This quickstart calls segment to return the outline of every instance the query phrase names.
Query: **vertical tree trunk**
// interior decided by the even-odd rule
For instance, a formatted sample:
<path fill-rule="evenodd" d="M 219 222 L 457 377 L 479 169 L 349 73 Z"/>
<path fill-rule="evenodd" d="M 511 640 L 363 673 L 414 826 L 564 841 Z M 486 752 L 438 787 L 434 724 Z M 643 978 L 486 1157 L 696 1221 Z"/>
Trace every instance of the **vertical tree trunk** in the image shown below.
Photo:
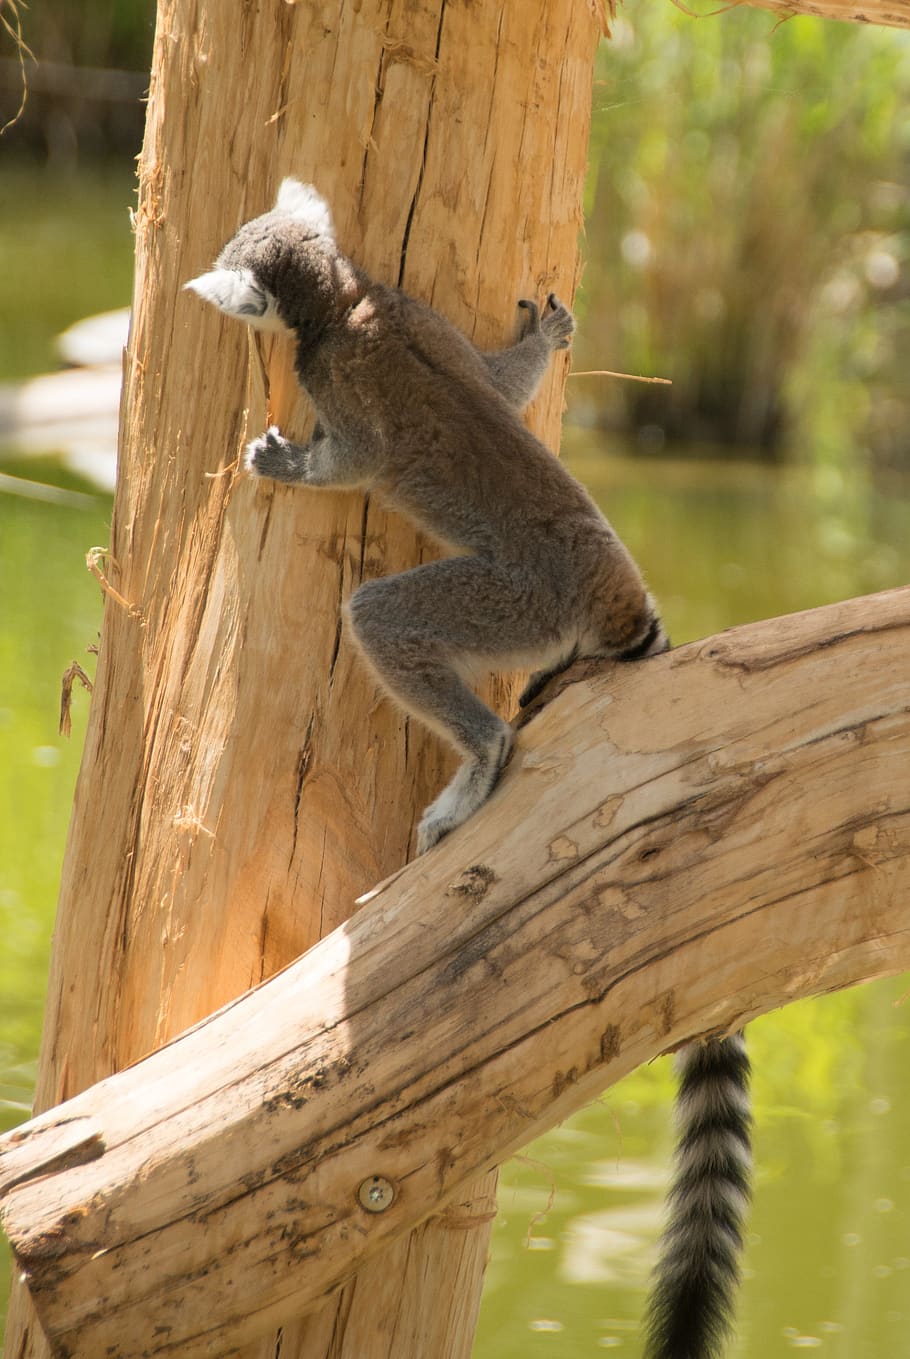
<path fill-rule="evenodd" d="M 411 565 L 429 550 L 410 528 L 361 496 L 263 488 L 236 474 L 242 443 L 272 418 L 298 435 L 305 420 L 284 340 L 258 342 L 180 288 L 208 265 L 239 222 L 270 205 L 282 174 L 313 180 L 332 203 L 341 245 L 376 275 L 430 301 L 486 347 L 509 340 L 519 295 L 574 294 L 594 50 L 601 26 L 598 0 L 271 0 L 237 6 L 160 0 L 137 218 L 133 326 L 125 360 L 119 478 L 107 575 L 129 608 L 109 594 L 87 738 L 64 866 L 37 1099 L 41 1110 L 144 1054 L 289 961 L 345 918 L 359 893 L 406 861 L 415 816 L 445 778 L 448 764 L 438 745 L 382 699 L 340 627 L 340 603 L 362 579 Z M 296 1328 L 258 1344 L 253 1354 L 291 1359 L 461 1356 L 470 1352 L 496 1186 L 489 1176 L 468 1199 L 414 1234 Z M 15 1289 L 5 1352 L 8 1359 L 37 1359 L 48 1352 L 22 1289 Z M 535 429 L 556 446 L 566 365 L 558 362 L 532 416 Z"/>

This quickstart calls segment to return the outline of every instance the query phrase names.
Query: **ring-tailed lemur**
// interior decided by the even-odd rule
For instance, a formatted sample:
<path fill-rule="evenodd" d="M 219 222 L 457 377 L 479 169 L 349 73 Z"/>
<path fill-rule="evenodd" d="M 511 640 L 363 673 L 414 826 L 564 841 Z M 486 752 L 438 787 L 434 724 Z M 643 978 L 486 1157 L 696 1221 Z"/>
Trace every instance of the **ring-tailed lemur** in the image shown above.
<path fill-rule="evenodd" d="M 416 847 L 422 853 L 469 817 L 490 795 L 513 747 L 513 727 L 490 710 L 469 688 L 470 680 L 492 670 L 534 669 L 525 702 L 548 677 L 577 657 L 635 658 L 665 650 L 668 642 L 636 564 L 584 489 L 525 427 L 517 414 L 534 395 L 553 349 L 567 348 L 575 321 L 554 296 L 541 319 L 534 303 L 524 303 L 532 319 L 528 335 L 506 351 L 484 357 L 439 314 L 397 289 L 373 282 L 337 248 L 328 206 L 312 187 L 285 179 L 274 210 L 244 225 L 222 251 L 213 270 L 186 285 L 223 310 L 253 326 L 290 329 L 296 339 L 296 373 L 317 414 L 317 426 L 307 445 L 294 444 L 273 427 L 249 445 L 246 465 L 256 476 L 315 487 L 373 488 L 456 555 L 359 586 L 346 606 L 353 636 L 389 695 L 460 750 L 465 762 L 420 821 Z"/>
<path fill-rule="evenodd" d="M 185 285 L 225 312 L 257 328 L 287 330 L 296 338 L 296 376 L 316 410 L 317 426 L 305 446 L 290 442 L 274 426 L 248 446 L 245 464 L 255 476 L 310 486 L 374 489 L 456 555 L 359 586 L 346 606 L 351 629 L 366 660 L 393 700 L 452 743 L 465 759 L 450 783 L 423 814 L 416 842 L 420 854 L 469 817 L 489 796 L 512 750 L 514 729 L 480 701 L 468 684 L 490 670 L 533 669 L 522 705 L 575 658 L 601 656 L 629 660 L 663 652 L 670 644 L 635 563 L 589 495 L 518 419 L 546 371 L 551 352 L 568 347 L 575 320 L 552 293 L 542 317 L 535 302 L 522 301 L 531 321 L 523 338 L 505 350 L 483 355 L 435 311 L 398 290 L 374 282 L 338 250 L 328 206 L 314 188 L 286 178 L 273 210 L 245 224 L 220 253 L 214 269 Z M 748 1144 L 747 1065 L 739 1038 L 684 1048 L 680 1103 L 682 1134 L 669 1229 L 657 1276 L 649 1353 L 652 1359 L 707 1359 L 715 1354 L 730 1314 L 745 1192 L 745 1154 Z"/>

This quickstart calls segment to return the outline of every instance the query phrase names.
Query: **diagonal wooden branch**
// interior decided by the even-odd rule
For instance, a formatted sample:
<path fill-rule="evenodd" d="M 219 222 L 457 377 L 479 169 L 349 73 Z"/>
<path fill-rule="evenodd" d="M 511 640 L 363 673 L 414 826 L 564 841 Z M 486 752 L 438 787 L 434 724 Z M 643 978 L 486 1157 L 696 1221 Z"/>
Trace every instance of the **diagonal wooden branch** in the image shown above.
<path fill-rule="evenodd" d="M 844 0 L 744 0 L 752 7 L 764 8 L 778 14 L 783 22 L 797 15 L 808 15 L 820 18 L 905 28 L 910 28 L 910 0 Z M 737 7 L 740 0 L 722 0 L 714 11 Z"/>
<path fill-rule="evenodd" d="M 0 1144 L 0 1186 L 7 1180 L 4 1221 L 43 1325 L 59 1355 L 76 1356 L 226 1355 L 330 1293 L 374 1252 L 437 1210 L 470 1179 L 573 1111 L 632 1068 L 695 1034 L 728 1030 L 775 1006 L 910 967 L 906 898 L 910 884 L 910 588 L 740 628 L 638 665 L 610 667 L 560 693 L 522 732 L 514 765 L 487 808 L 440 847 L 376 890 L 357 915 L 276 977 L 151 1056 L 17 1130 Z"/>

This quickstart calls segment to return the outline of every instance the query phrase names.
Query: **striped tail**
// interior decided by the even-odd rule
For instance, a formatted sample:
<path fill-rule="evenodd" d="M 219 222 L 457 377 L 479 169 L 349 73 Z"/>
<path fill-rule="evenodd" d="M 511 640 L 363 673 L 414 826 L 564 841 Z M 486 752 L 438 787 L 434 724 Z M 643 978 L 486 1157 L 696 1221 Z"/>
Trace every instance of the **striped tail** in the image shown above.
<path fill-rule="evenodd" d="M 685 1046 L 678 1055 L 680 1086 L 677 1101 L 678 1133 L 674 1175 L 669 1195 L 669 1216 L 661 1247 L 650 1311 L 645 1359 L 716 1359 L 731 1329 L 735 1293 L 739 1280 L 739 1257 L 743 1243 L 743 1223 L 750 1202 L 751 1162 L 749 1083 L 750 1068 L 742 1033 Z"/>

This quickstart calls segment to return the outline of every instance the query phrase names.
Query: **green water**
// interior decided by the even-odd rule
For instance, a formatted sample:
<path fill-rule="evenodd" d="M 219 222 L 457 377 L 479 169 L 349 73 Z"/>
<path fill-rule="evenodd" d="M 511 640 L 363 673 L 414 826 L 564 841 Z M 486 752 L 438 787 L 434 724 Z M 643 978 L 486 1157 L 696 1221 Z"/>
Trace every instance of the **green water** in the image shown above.
<path fill-rule="evenodd" d="M 128 164 L 105 170 L 86 166 L 68 175 L 52 173 L 29 162 L 7 157 L 0 178 L 0 383 L 50 370 L 55 366 L 52 338 L 82 317 L 129 304 L 132 280 L 132 242 L 128 210 L 135 205 L 135 178 Z"/>
<path fill-rule="evenodd" d="M 836 1358 L 890 1359 L 905 1353 L 910 1311 L 910 1060 L 904 978 L 789 1008 L 754 1024 L 749 1035 L 755 1064 L 757 1189 L 736 1346 L 738 1359 L 767 1359 L 810 1347 Z M 876 489 L 841 474 L 703 461 L 651 460 L 569 429 L 564 450 L 569 464 L 595 491 L 649 576 L 676 643 L 743 622 L 907 582 L 910 577 L 910 486 L 898 482 Z M 0 927 L 0 1128 L 25 1117 L 34 1076 L 57 884 L 89 698 L 76 689 L 71 740 L 56 734 L 61 674 L 74 658 L 91 671 L 102 604 L 83 557 L 89 547 L 107 542 L 111 501 L 71 482 L 63 499 L 43 502 L 0 491 Z M 654 1249 L 671 1136 L 672 1075 L 664 1060 L 635 1074 L 506 1167 L 476 1351 L 477 1359 L 572 1359 L 610 1349 L 639 1356 L 637 1329 Z M 0 315 L 29 313 L 28 337 L 0 348 L 0 382 L 50 363 L 49 336 L 80 315 L 128 301 L 130 240 L 122 221 L 130 177 L 65 188 L 55 198 L 27 175 L 0 190 L 0 251 L 17 266 L 0 270 Z M 0 450 L 0 471 L 60 482 L 57 468 L 9 461 Z M 42 275 L 56 283 L 23 300 L 20 288 L 40 257 Z M 35 253 L 32 240 L 59 244 Z"/>
<path fill-rule="evenodd" d="M 85 728 L 88 695 L 76 688 L 72 711 L 72 734 L 69 741 L 57 734 L 62 673 L 75 658 L 91 676 L 95 662 L 86 649 L 96 642 L 102 614 L 97 584 L 85 568 L 85 550 L 109 539 L 111 500 L 104 496 L 66 494 L 57 503 L 27 499 L 0 488 L 0 576 L 4 583 L 0 612 L 0 983 L 0 1129 L 6 1129 L 27 1116 L 34 1080 L 55 904 L 71 800 Z M 8 462 L 0 456 L 0 471 L 33 478 L 59 474 L 54 468 Z M 7 1256 L 0 1250 L 0 1309 L 5 1309 Z"/>

